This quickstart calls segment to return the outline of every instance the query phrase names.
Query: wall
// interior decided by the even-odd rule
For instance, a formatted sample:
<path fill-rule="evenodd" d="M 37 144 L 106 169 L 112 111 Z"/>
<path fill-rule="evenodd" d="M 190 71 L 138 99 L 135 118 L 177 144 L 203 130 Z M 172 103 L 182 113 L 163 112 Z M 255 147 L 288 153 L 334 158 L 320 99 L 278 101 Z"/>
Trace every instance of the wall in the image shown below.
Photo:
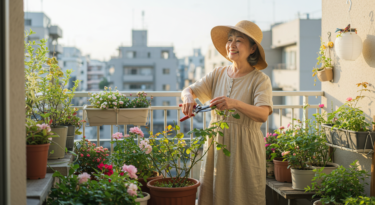
<path fill-rule="evenodd" d="M 375 0 L 368 0 L 352 1 L 352 5 L 350 13 L 350 21 L 348 15 L 349 5 L 342 0 L 322 0 L 322 36 L 327 40 L 327 32 L 332 32 L 332 41 L 334 42 L 336 38 L 335 32 L 336 28 L 344 28 L 351 22 L 352 28 L 357 28 L 358 34 L 362 39 L 363 43 L 363 53 L 354 61 L 346 61 L 338 58 L 333 51 L 334 67 L 334 83 L 326 82 L 322 83 L 322 89 L 325 93 L 325 97 L 321 100 L 326 106 L 325 110 L 331 111 L 331 101 L 333 104 L 333 108 L 335 109 L 344 103 L 347 97 L 354 97 L 358 95 L 355 84 L 361 82 L 369 82 L 371 91 L 366 93 L 367 97 L 358 103 L 358 106 L 362 108 L 368 118 L 375 115 L 375 103 L 372 102 L 375 98 L 374 86 L 375 82 L 375 29 L 374 20 Z M 357 158 L 359 161 L 360 167 L 370 173 L 371 167 L 371 159 L 359 154 L 338 150 L 335 153 L 335 162 L 346 167 Z M 366 194 L 369 195 L 370 191 L 369 186 L 366 186 Z M 370 184 L 370 178 L 366 181 Z"/>
<path fill-rule="evenodd" d="M 6 55 L 7 66 L 6 69 L 6 86 L 7 128 L 7 132 L 6 136 L 8 140 L 7 149 L 9 163 L 5 166 L 8 172 L 10 204 L 22 205 L 26 204 L 26 157 L 25 134 L 25 128 L 24 124 L 25 120 L 25 114 L 24 110 L 25 106 L 24 91 L 24 23 L 23 0 L 7 0 L 6 3 L 7 7 L 6 11 L 7 23 L 6 37 L 8 41 Z"/>

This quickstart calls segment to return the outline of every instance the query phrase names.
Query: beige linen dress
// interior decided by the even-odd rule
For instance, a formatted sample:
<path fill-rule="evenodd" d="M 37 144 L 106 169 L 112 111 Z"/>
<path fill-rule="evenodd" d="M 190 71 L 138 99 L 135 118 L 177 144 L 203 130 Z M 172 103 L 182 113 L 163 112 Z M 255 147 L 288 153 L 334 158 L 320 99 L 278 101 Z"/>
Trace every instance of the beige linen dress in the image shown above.
<path fill-rule="evenodd" d="M 217 136 L 219 142 L 224 143 L 232 154 L 228 158 L 221 150 L 217 151 L 215 147 L 211 147 L 204 158 L 201 169 L 200 176 L 201 187 L 199 193 L 199 205 L 265 205 L 266 167 L 265 145 L 262 133 L 260 129 L 262 123 L 254 121 L 239 111 L 235 111 L 240 114 L 240 119 L 235 119 L 231 117 L 227 120 L 230 129 L 224 131 L 224 137 Z M 260 106 L 270 106 L 270 115 L 272 112 L 272 88 L 270 80 L 268 76 L 262 72 L 256 69 L 242 77 L 233 79 L 228 76 L 227 71 L 227 67 L 220 67 L 215 69 L 200 80 L 190 86 L 194 93 L 203 104 L 214 98 L 225 95 L 230 98 L 236 99 L 251 105 Z M 211 122 L 217 121 L 219 117 L 213 110 Z M 207 141 L 203 150 L 207 150 Z"/>

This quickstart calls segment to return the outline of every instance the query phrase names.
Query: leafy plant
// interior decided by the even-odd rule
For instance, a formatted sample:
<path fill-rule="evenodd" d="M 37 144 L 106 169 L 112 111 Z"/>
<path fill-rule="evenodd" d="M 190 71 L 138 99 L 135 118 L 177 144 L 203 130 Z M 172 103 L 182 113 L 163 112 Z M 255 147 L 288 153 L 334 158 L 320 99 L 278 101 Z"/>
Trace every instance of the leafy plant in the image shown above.
<path fill-rule="evenodd" d="M 320 38 L 321 44 L 320 49 L 318 53 L 317 61 L 316 65 L 320 67 L 314 67 L 312 71 L 313 72 L 312 76 L 315 77 L 314 80 L 314 87 L 316 84 L 316 76 L 318 71 L 322 71 L 323 70 L 327 67 L 331 67 L 332 66 L 331 61 L 333 60 L 329 57 L 327 57 L 327 53 L 326 50 L 328 46 L 328 54 L 330 53 L 329 49 L 333 47 L 333 42 L 329 42 L 327 46 L 326 46 L 324 42 L 322 42 L 322 38 Z"/>
<path fill-rule="evenodd" d="M 107 109 L 112 108 L 116 109 L 121 108 L 139 108 L 148 107 L 151 103 L 146 99 L 147 93 L 143 92 L 138 92 L 136 97 L 132 100 L 129 98 L 124 94 L 120 94 L 118 90 L 114 91 L 112 91 L 111 87 L 104 87 L 105 91 L 104 91 L 97 93 L 93 93 L 95 94 L 89 93 L 90 96 L 92 96 L 88 99 L 95 108 Z M 117 89 L 117 87 L 114 88 Z M 132 96 L 131 94 L 130 97 Z"/>
<path fill-rule="evenodd" d="M 137 175 L 147 181 L 147 178 L 152 177 L 155 175 L 156 168 L 153 165 L 153 163 L 149 155 L 152 154 L 157 157 L 159 152 L 152 152 L 152 147 L 149 143 L 149 139 L 143 139 L 143 132 L 137 127 L 135 127 L 130 129 L 129 135 L 122 136 L 124 135 L 118 132 L 113 134 L 114 141 L 110 143 L 115 144 L 114 151 L 111 156 L 111 160 L 114 166 L 119 166 L 123 164 L 131 164 L 137 167 L 138 171 Z M 138 146 L 136 141 L 137 137 L 138 135 L 141 140 Z"/>
<path fill-rule="evenodd" d="M 361 196 L 357 197 L 353 197 L 347 198 L 344 200 L 344 204 L 347 205 L 375 205 L 375 197 L 368 197 L 364 196 Z"/>
<path fill-rule="evenodd" d="M 47 122 L 47 124 L 42 121 L 37 122 L 28 118 L 26 118 L 26 144 L 29 145 L 38 145 L 51 143 L 52 137 L 58 137 L 58 135 L 55 135 L 55 133 L 51 131 L 50 125 Z M 48 115 L 50 114 L 46 114 L 46 116 Z"/>
<path fill-rule="evenodd" d="M 276 133 L 267 133 L 266 137 L 264 137 L 266 150 L 266 159 L 269 161 L 271 161 L 272 157 L 272 153 L 276 153 L 274 158 L 277 157 L 281 157 L 281 152 L 280 152 L 273 147 L 272 148 L 272 144 L 276 144 L 277 142 L 277 138 L 278 134 Z"/>
<path fill-rule="evenodd" d="M 81 120 L 77 115 L 78 108 L 73 108 L 71 107 L 66 110 L 66 114 L 62 116 L 63 117 L 58 120 L 58 124 L 60 125 L 75 126 L 75 134 L 78 135 L 83 134 L 79 130 L 86 121 L 85 120 Z"/>
<path fill-rule="evenodd" d="M 357 160 L 352 163 L 348 169 L 344 168 L 343 166 L 339 166 L 336 170 L 333 170 L 330 174 L 326 174 L 322 172 L 324 168 L 313 170 L 317 174 L 313 179 L 312 187 L 308 186 L 305 190 L 306 192 L 311 191 L 315 191 L 315 195 L 313 197 L 317 196 L 321 197 L 322 204 L 335 203 L 342 203 L 346 199 L 352 197 L 358 197 L 364 195 L 364 185 L 369 183 L 365 183 L 365 178 L 371 176 L 364 170 L 358 170 Z M 321 179 L 321 183 L 317 183 L 316 181 L 320 181 Z"/>
<path fill-rule="evenodd" d="M 46 57 L 48 50 L 46 47 L 46 40 L 42 39 L 37 45 L 34 41 L 25 42 L 25 84 L 26 116 L 29 118 L 40 119 L 45 120 L 41 114 L 50 113 L 47 120 L 51 122 L 51 127 L 58 127 L 58 120 L 64 116 L 70 107 L 72 98 L 74 97 L 74 92 L 78 86 L 79 80 L 77 80 L 71 90 L 65 88 L 69 81 L 72 70 L 67 70 L 65 74 L 58 65 L 58 60 L 54 57 L 50 58 Z M 29 35 L 34 34 L 34 31 L 25 32 L 25 39 Z M 38 46 L 36 51 L 33 46 Z"/>
<path fill-rule="evenodd" d="M 58 177 L 60 182 L 56 184 L 56 188 L 52 188 L 47 204 L 51 205 L 70 204 L 93 204 L 91 205 L 97 204 L 116 205 L 120 204 L 131 205 L 140 204 L 135 202 L 136 197 L 143 197 L 143 194 L 136 192 L 139 188 L 137 181 L 133 179 L 128 175 L 123 173 L 122 171 L 113 173 L 111 176 L 106 175 L 102 173 L 96 174 L 98 180 L 91 180 L 92 175 L 85 173 L 78 175 L 74 175 L 77 169 L 79 169 L 79 165 L 73 165 L 69 171 L 69 176 L 65 177 L 56 170 L 52 177 Z"/>
<path fill-rule="evenodd" d="M 195 136 L 188 144 L 184 139 L 184 133 L 178 133 L 173 137 L 167 137 L 174 131 L 179 132 L 180 127 L 176 125 L 175 126 L 169 125 L 166 131 L 161 132 L 154 135 L 150 132 L 150 143 L 153 147 L 153 152 L 159 152 L 160 156 L 156 157 L 153 155 L 149 155 L 158 171 L 162 174 L 164 178 L 169 177 L 171 178 L 169 185 L 161 185 L 159 186 L 178 187 L 190 186 L 190 182 L 187 179 L 192 169 L 207 153 L 212 146 L 216 146 L 216 150 L 222 150 L 226 156 L 230 156 L 230 152 L 226 147 L 226 145 L 220 143 L 215 137 L 225 137 L 224 130 L 229 129 L 229 125 L 224 121 L 231 112 L 231 117 L 238 119 L 240 118 L 239 114 L 234 114 L 234 110 L 221 111 L 215 110 L 217 114 L 221 116 L 222 120 L 212 123 L 210 128 L 202 129 L 194 129 L 188 132 L 187 135 L 194 134 Z M 206 142 L 206 145 L 201 156 L 199 156 L 200 149 Z M 172 171 L 176 171 L 176 176 L 172 176 Z M 181 162 L 181 166 L 179 166 L 178 162 L 179 158 Z M 163 137 L 156 139 L 160 135 Z M 215 109 L 215 105 L 211 108 Z M 165 173 L 161 171 L 165 169 Z"/>
<path fill-rule="evenodd" d="M 107 148 L 100 147 L 96 147 L 96 143 L 92 143 L 83 136 L 82 140 L 78 142 L 78 146 L 76 145 L 75 149 L 75 153 L 78 158 L 77 159 L 75 163 L 79 165 L 79 168 L 77 168 L 77 172 L 80 173 L 86 172 L 91 174 L 91 173 L 95 172 L 98 167 L 101 163 L 105 163 L 108 162 L 109 152 Z"/>

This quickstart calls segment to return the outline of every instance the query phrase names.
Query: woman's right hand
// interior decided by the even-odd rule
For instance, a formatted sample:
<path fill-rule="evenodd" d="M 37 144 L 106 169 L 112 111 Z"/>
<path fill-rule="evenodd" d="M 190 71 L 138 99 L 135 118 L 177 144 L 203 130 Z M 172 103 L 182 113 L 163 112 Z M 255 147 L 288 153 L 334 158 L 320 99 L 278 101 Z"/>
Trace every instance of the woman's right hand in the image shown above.
<path fill-rule="evenodd" d="M 196 106 L 196 103 L 192 94 L 190 93 L 184 93 L 183 97 L 182 95 L 183 100 L 182 109 L 183 114 L 187 116 L 191 116 L 193 112 L 194 106 L 195 104 Z"/>

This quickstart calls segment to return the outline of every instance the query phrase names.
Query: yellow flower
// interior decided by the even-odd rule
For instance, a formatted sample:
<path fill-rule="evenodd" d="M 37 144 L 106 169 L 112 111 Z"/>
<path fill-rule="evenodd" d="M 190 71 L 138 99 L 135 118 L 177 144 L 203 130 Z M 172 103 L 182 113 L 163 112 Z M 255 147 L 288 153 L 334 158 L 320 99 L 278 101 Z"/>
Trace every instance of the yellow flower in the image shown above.
<path fill-rule="evenodd" d="M 325 45 L 322 45 L 322 49 L 326 50 L 324 49 L 326 49 Z"/>
<path fill-rule="evenodd" d="M 331 40 L 329 43 L 328 41 L 328 45 L 331 49 L 332 48 L 334 44 Z"/>

